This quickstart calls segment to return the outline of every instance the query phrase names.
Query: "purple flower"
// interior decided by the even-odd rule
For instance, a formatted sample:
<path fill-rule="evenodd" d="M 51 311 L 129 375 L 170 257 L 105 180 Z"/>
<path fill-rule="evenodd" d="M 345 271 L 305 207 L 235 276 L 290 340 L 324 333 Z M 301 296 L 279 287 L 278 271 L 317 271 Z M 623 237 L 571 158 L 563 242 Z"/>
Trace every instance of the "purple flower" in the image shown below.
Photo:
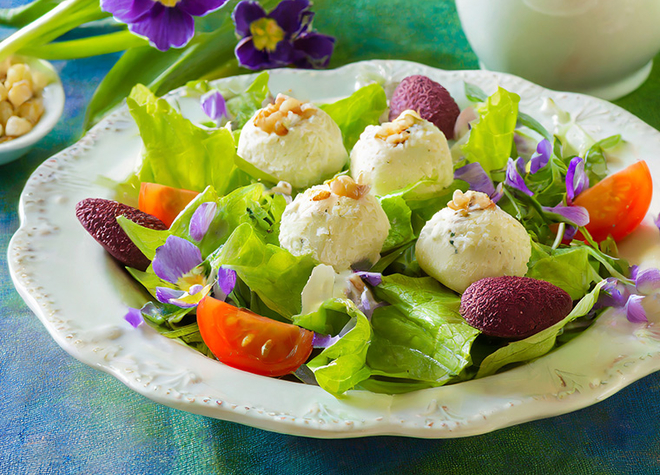
<path fill-rule="evenodd" d="M 576 206 L 565 206 L 562 202 L 560 204 L 554 207 L 542 207 L 543 211 L 550 214 L 558 215 L 566 221 L 573 225 L 580 227 L 581 226 L 586 226 L 590 220 L 588 211 L 584 207 Z"/>
<path fill-rule="evenodd" d="M 139 327 L 144 321 L 140 310 L 135 308 L 130 308 L 124 318 L 129 324 L 135 328 Z"/>
<path fill-rule="evenodd" d="M 301 68 L 319 68 L 327 66 L 334 48 L 334 38 L 311 30 L 311 23 L 314 15 L 310 10 L 309 0 L 282 0 L 274 10 L 267 14 L 257 2 L 245 0 L 237 5 L 232 15 L 236 28 L 236 33 L 241 39 L 235 50 L 240 65 L 253 70 L 282 67 L 292 65 Z"/>
<path fill-rule="evenodd" d="M 546 139 L 541 140 L 537 146 L 536 153 L 531 157 L 530 166 L 530 173 L 533 174 L 537 173 L 540 169 L 546 166 L 549 162 L 550 157 L 552 153 L 552 144 Z"/>
<path fill-rule="evenodd" d="M 654 220 L 654 224 L 660 229 L 660 213 Z"/>
<path fill-rule="evenodd" d="M 334 336 L 321 334 L 315 332 L 313 337 L 312 344 L 314 348 L 326 348 L 332 345 L 338 341 L 341 337 L 338 335 Z"/>
<path fill-rule="evenodd" d="M 158 247 L 152 265 L 155 274 L 162 279 L 174 285 L 174 288 L 168 287 L 156 287 L 156 297 L 160 302 L 178 306 L 182 308 L 191 308 L 196 306 L 210 291 L 213 285 L 202 265 L 201 251 L 191 242 L 176 236 L 169 236 L 164 245 Z"/>
<path fill-rule="evenodd" d="M 633 323 L 643 323 L 648 321 L 645 310 L 642 305 L 642 302 L 645 297 L 640 295 L 632 294 L 628 299 L 626 303 L 625 308 L 626 316 L 629 321 Z"/>
<path fill-rule="evenodd" d="M 578 229 L 576 226 L 570 225 L 566 225 L 564 234 L 563 239 L 563 241 L 571 241 L 577 233 Z"/>
<path fill-rule="evenodd" d="M 655 293 L 660 290 L 660 270 L 654 268 L 650 268 L 639 271 L 637 266 L 633 266 L 635 272 L 631 273 L 631 277 L 635 282 L 637 292 L 645 295 L 649 295 Z"/>
<path fill-rule="evenodd" d="M 214 202 L 204 202 L 196 209 L 191 218 L 189 226 L 189 234 L 197 242 L 201 241 L 208 230 L 215 216 L 217 209 L 217 204 Z"/>
<path fill-rule="evenodd" d="M 579 157 L 574 157 L 570 162 L 565 180 L 567 193 L 567 200 L 570 205 L 573 199 L 579 195 L 584 190 L 589 187 L 589 181 L 588 176 L 585 170 L 585 163 L 583 159 Z"/>
<path fill-rule="evenodd" d="M 232 292 L 236 284 L 237 279 L 237 275 L 235 271 L 229 268 L 225 268 L 221 266 L 218 270 L 217 281 L 213 288 L 214 297 L 221 300 L 226 300 L 227 296 Z"/>
<path fill-rule="evenodd" d="M 534 193 L 530 190 L 528 188 L 518 169 L 518 160 L 514 161 L 513 159 L 509 158 L 506 171 L 506 175 L 505 184 L 515 189 L 516 189 L 529 196 L 532 196 Z"/>
<path fill-rule="evenodd" d="M 223 6 L 228 0 L 100 0 L 101 10 L 111 13 L 117 21 L 127 24 L 130 31 L 136 34 L 147 37 L 152 45 L 164 52 L 171 47 L 181 47 L 187 44 L 194 35 L 194 16 L 203 16 Z"/>
<path fill-rule="evenodd" d="M 369 284 L 373 286 L 379 286 L 382 282 L 382 274 L 374 272 L 358 271 L 357 275 Z"/>
<path fill-rule="evenodd" d="M 217 90 L 212 90 L 202 96 L 200 100 L 202 109 L 206 115 L 218 124 L 223 117 L 228 117 L 228 113 L 225 100 L 221 93 Z"/>
<path fill-rule="evenodd" d="M 488 194 L 491 199 L 495 203 L 501 199 L 503 195 L 502 184 L 500 183 L 496 189 L 490 177 L 483 168 L 480 163 L 474 162 L 457 169 L 454 174 L 454 178 L 467 182 L 470 190 L 481 192 Z"/>

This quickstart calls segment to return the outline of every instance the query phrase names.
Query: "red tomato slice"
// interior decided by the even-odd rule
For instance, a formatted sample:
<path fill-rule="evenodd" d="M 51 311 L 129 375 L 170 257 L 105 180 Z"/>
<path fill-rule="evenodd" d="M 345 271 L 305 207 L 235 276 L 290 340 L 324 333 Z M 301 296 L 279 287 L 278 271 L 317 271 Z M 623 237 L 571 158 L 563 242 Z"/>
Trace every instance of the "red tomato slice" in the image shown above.
<path fill-rule="evenodd" d="M 653 186 L 651 174 L 645 161 L 640 161 L 604 179 L 594 186 L 581 193 L 574 201 L 575 205 L 584 207 L 589 211 L 590 221 L 586 228 L 597 243 L 604 240 L 611 234 L 615 241 L 619 241 L 636 229 L 644 218 L 649 208 L 652 196 Z"/>
<path fill-rule="evenodd" d="M 306 330 L 294 325 L 280 322 L 255 314 L 245 309 L 240 309 L 207 295 L 197 307 L 197 320 L 202 338 L 213 354 L 222 362 L 232 367 L 265 376 L 280 376 L 291 373 L 306 361 L 312 351 L 313 332 Z"/>
<path fill-rule="evenodd" d="M 140 187 L 139 200 L 139 209 L 158 218 L 169 227 L 177 216 L 186 206 L 191 201 L 200 193 L 153 183 L 143 182 Z"/>

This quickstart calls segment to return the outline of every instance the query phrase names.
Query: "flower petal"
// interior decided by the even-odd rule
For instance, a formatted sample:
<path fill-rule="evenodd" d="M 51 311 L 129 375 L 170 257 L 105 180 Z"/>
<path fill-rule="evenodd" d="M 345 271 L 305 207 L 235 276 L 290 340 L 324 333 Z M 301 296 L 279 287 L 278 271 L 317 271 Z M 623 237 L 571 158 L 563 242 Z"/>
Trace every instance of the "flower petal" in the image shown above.
<path fill-rule="evenodd" d="M 654 220 L 654 224 L 660 229 L 660 213 Z"/>
<path fill-rule="evenodd" d="M 295 59 L 292 63 L 299 68 L 310 68 L 317 69 L 327 67 L 334 49 L 335 38 L 315 32 L 309 32 L 301 35 L 294 41 L 293 46 Z"/>
<path fill-rule="evenodd" d="M 178 8 L 192 16 L 203 16 L 223 6 L 229 0 L 182 0 L 175 6 Z"/>
<path fill-rule="evenodd" d="M 135 308 L 130 308 L 124 318 L 129 324 L 135 328 L 141 325 L 144 321 L 140 310 Z"/>
<path fill-rule="evenodd" d="M 217 204 L 214 202 L 205 202 L 198 207 L 193 214 L 189 226 L 189 234 L 197 242 L 201 241 L 208 230 L 216 214 L 217 208 Z"/>
<path fill-rule="evenodd" d="M 225 268 L 221 266 L 218 270 L 217 283 L 218 289 L 226 296 L 230 294 L 233 290 L 236 284 L 237 279 L 237 275 L 235 271 L 229 268 Z"/>
<path fill-rule="evenodd" d="M 157 4 L 152 0 L 101 0 L 100 5 L 102 10 L 112 14 L 115 19 L 123 23 L 132 23 L 134 22 L 147 13 Z"/>
<path fill-rule="evenodd" d="M 269 54 L 268 52 L 259 50 L 255 47 L 251 37 L 246 37 L 238 43 L 235 49 L 235 54 L 239 62 L 240 66 L 250 69 L 255 70 L 282 67 L 291 64 L 289 60 L 291 55 L 291 46 L 283 40 L 278 44 L 276 50 Z M 277 60 L 272 59 L 275 54 Z M 288 44 L 288 50 L 285 48 Z"/>
<path fill-rule="evenodd" d="M 638 295 L 633 294 L 629 297 L 627 302 L 625 306 L 626 316 L 629 321 L 633 323 L 641 323 L 648 322 L 648 317 L 647 319 L 646 313 L 642 305 L 642 302 L 645 297 Z"/>
<path fill-rule="evenodd" d="M 325 335 L 318 333 L 314 332 L 312 343 L 313 348 L 326 348 L 332 345 L 338 341 L 341 338 L 338 334 L 337 336 Z"/>
<path fill-rule="evenodd" d="M 596 308 L 610 307 L 621 308 L 626 304 L 626 298 L 621 290 L 626 288 L 615 278 L 610 277 L 606 279 L 606 283 L 601 288 Z"/>
<path fill-rule="evenodd" d="M 194 244 L 182 238 L 175 236 L 169 236 L 165 244 L 157 248 L 152 265 L 154 271 L 158 277 L 171 283 L 176 283 L 183 276 L 202 263 L 201 252 Z"/>
<path fill-rule="evenodd" d="M 545 212 L 561 216 L 566 221 L 575 226 L 586 226 L 590 220 L 588 211 L 584 207 L 576 206 L 566 206 L 561 203 L 554 207 L 541 207 Z"/>
<path fill-rule="evenodd" d="M 566 182 L 567 196 L 570 204 L 575 197 L 577 196 L 589 186 L 589 181 L 588 176 L 585 170 L 585 164 L 583 159 L 579 157 L 574 157 L 569 164 L 569 165 L 566 177 Z"/>
<path fill-rule="evenodd" d="M 493 203 L 497 203 L 504 195 L 503 187 L 503 183 L 501 181 L 497 186 L 494 193 L 490 196 L 491 200 Z"/>
<path fill-rule="evenodd" d="M 242 38 L 247 37 L 251 35 L 250 28 L 250 24 L 259 19 L 267 16 L 266 13 L 258 2 L 250 1 L 241 1 L 235 8 L 232 14 L 232 18 L 235 25 L 235 30 L 237 35 Z"/>
<path fill-rule="evenodd" d="M 160 287 L 156 287 L 156 297 L 158 301 L 162 303 L 171 304 L 171 301 L 175 300 L 182 297 L 186 295 L 186 292 L 178 289 L 173 289 L 165 287 Z"/>
<path fill-rule="evenodd" d="M 526 173 L 526 165 L 525 161 L 522 157 L 518 157 L 515 161 L 516 168 L 518 172 L 523 177 Z"/>
<path fill-rule="evenodd" d="M 645 295 L 650 295 L 659 291 L 660 289 L 660 271 L 656 268 L 649 268 L 637 272 L 635 282 L 637 291 Z"/>
<path fill-rule="evenodd" d="M 202 96 L 200 102 L 202 109 L 206 115 L 214 121 L 218 121 L 223 117 L 228 117 L 226 102 L 219 90 L 212 90 Z"/>
<path fill-rule="evenodd" d="M 310 15 L 313 16 L 312 12 L 308 11 L 311 3 L 307 0 L 281 0 L 277 6 L 268 16 L 276 21 L 281 28 L 287 33 L 287 37 L 290 38 L 302 32 L 311 21 Z"/>
<path fill-rule="evenodd" d="M 576 226 L 571 225 L 567 225 L 565 228 L 564 236 L 563 237 L 563 241 L 571 241 L 577 233 L 578 229 Z"/>
<path fill-rule="evenodd" d="M 546 139 L 541 140 L 537 146 L 536 153 L 531 157 L 530 168 L 530 173 L 534 174 L 547 165 L 549 161 L 550 157 L 552 153 L 552 144 Z"/>
<path fill-rule="evenodd" d="M 174 7 L 166 7 L 159 3 L 154 3 L 154 7 L 137 21 L 129 25 L 129 31 L 148 38 L 151 44 L 161 51 L 165 51 L 172 47 L 181 47 L 187 44 L 194 35 L 194 21 L 191 15 Z"/>
<path fill-rule="evenodd" d="M 457 169 L 454 174 L 454 178 L 467 182 L 471 190 L 485 193 L 490 196 L 494 194 L 496 191 L 492 181 L 479 162 L 473 162 Z"/>
<path fill-rule="evenodd" d="M 382 274 L 375 272 L 358 271 L 357 274 L 361 279 L 365 281 L 372 286 L 379 286 L 382 282 Z"/>
<path fill-rule="evenodd" d="M 515 163 L 513 159 L 509 158 L 507 166 L 505 184 L 515 189 L 516 189 L 529 196 L 533 196 L 533 192 L 529 190 L 524 181 L 517 168 L 516 161 Z"/>

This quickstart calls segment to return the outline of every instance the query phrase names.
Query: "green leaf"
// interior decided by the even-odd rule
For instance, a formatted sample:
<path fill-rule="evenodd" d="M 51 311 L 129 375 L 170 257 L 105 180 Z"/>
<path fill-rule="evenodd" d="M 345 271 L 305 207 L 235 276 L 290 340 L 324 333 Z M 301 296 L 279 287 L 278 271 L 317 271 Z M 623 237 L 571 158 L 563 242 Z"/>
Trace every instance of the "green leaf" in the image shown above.
<path fill-rule="evenodd" d="M 380 117 L 387 108 L 387 99 L 382 85 L 373 83 L 358 90 L 350 96 L 333 103 L 318 106 L 323 110 L 330 115 L 333 120 L 337 123 L 342 133 L 345 149 L 350 152 L 364 130 L 369 125 L 378 125 Z"/>
<path fill-rule="evenodd" d="M 293 316 L 293 323 L 297 325 L 324 335 L 337 335 L 348 322 L 350 318 L 347 308 L 347 299 L 333 298 L 322 303 L 318 310 L 307 314 Z"/>
<path fill-rule="evenodd" d="M 499 87 L 497 92 L 490 96 L 485 105 L 478 110 L 480 117 L 479 122 L 473 123 L 468 142 L 461 147 L 466 159 L 470 162 L 479 162 L 486 172 L 504 168 L 512 152 L 514 132 L 518 115 L 518 104 L 521 98 L 516 94 Z"/>
<path fill-rule="evenodd" d="M 380 204 L 388 217 L 390 224 L 390 229 L 386 240 L 381 251 L 384 253 L 401 246 L 411 241 L 416 237 L 412 227 L 411 221 L 412 213 L 406 202 L 402 197 L 394 195 L 394 196 L 387 195 L 379 198 Z"/>
<path fill-rule="evenodd" d="M 238 276 L 249 286 L 252 291 L 256 292 L 267 306 L 284 317 L 290 319 L 301 312 L 301 294 L 315 264 L 310 256 L 293 256 L 290 252 L 275 245 L 265 243 L 250 224 L 244 223 L 237 227 L 226 242 L 210 259 L 215 269 L 221 265 L 235 270 Z"/>
<path fill-rule="evenodd" d="M 372 374 L 427 382 L 435 386 L 444 384 L 457 375 L 471 363 L 470 350 L 473 341 L 480 332 L 466 324 L 459 313 L 460 297 L 430 277 L 416 278 L 396 274 L 384 277 L 382 283 L 374 288 L 377 298 L 390 302 L 390 306 L 377 308 L 372 317 L 374 336 L 367 358 Z"/>
<path fill-rule="evenodd" d="M 265 100 L 269 97 L 270 93 L 268 86 L 269 78 L 269 73 L 265 71 L 258 75 L 249 87 L 241 94 L 226 100 L 226 104 L 228 111 L 234 118 L 232 121 L 232 129 L 236 130 L 240 130 L 249 119 L 253 116 L 255 112 L 261 108 Z"/>
<path fill-rule="evenodd" d="M 234 161 L 236 149 L 231 132 L 223 128 L 212 131 L 201 129 L 185 118 L 164 99 L 159 99 L 144 86 L 138 85 L 134 89 L 127 101 L 129 109 L 139 128 L 144 145 L 144 154 L 139 176 L 140 180 L 180 188 L 201 192 L 208 185 L 213 186 L 218 194 L 224 194 L 236 188 L 250 183 L 251 178 L 244 172 L 236 167 Z"/>
<path fill-rule="evenodd" d="M 319 385 L 325 390 L 338 397 L 371 376 L 371 372 L 366 363 L 367 352 L 372 339 L 372 331 L 368 320 L 364 314 L 358 310 L 350 300 L 343 300 L 344 307 L 343 312 L 355 321 L 355 326 L 338 341 L 324 350 L 316 357 L 306 364 L 312 370 Z M 336 300 L 331 306 L 337 307 Z"/>
<path fill-rule="evenodd" d="M 589 260 L 590 254 L 589 250 L 584 246 L 556 249 L 540 245 L 532 240 L 532 255 L 528 264 L 528 272 L 525 276 L 546 281 L 561 288 L 569 294 L 572 300 L 578 300 L 584 296 L 593 282 L 601 281 L 601 277 L 592 266 Z"/>
<path fill-rule="evenodd" d="M 466 98 L 472 102 L 484 102 L 487 100 L 488 96 L 480 87 L 470 83 L 464 82 L 464 91 Z"/>
<path fill-rule="evenodd" d="M 149 260 L 154 260 L 156 249 L 160 246 L 164 244 L 170 234 L 169 230 L 156 230 L 142 226 L 123 216 L 118 216 L 117 221 L 123 230 L 131 240 L 138 248 Z"/>
<path fill-rule="evenodd" d="M 493 374 L 506 365 L 528 361 L 544 355 L 554 348 L 556 339 L 559 333 L 567 324 L 580 317 L 587 315 L 597 301 L 602 286 L 605 281 L 600 281 L 592 291 L 580 300 L 567 317 L 550 327 L 525 339 L 512 342 L 489 355 L 483 361 L 477 374 L 477 378 L 488 376 Z"/>

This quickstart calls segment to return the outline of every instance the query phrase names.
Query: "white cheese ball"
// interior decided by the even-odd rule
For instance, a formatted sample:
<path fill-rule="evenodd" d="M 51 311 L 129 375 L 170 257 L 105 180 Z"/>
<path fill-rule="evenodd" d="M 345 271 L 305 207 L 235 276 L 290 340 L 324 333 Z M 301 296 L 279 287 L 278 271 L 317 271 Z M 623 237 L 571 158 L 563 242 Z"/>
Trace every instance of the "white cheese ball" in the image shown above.
<path fill-rule="evenodd" d="M 237 152 L 239 156 L 259 169 L 272 175 L 279 180 L 288 182 L 295 188 L 305 188 L 331 177 L 340 171 L 347 162 L 348 155 L 344 147 L 340 129 L 328 114 L 312 104 L 300 102 L 279 94 L 276 103 L 258 111 L 244 126 L 240 135 Z M 297 105 L 294 110 L 286 110 L 286 100 L 294 101 Z"/>
<path fill-rule="evenodd" d="M 298 195 L 286 208 L 282 216 L 279 239 L 281 246 L 297 256 L 310 254 L 317 262 L 332 266 L 337 273 L 346 270 L 354 264 L 360 264 L 360 268 L 368 268 L 379 260 L 381 249 L 388 235 L 390 226 L 389 221 L 378 200 L 365 189 L 357 199 L 347 196 L 342 196 L 332 191 L 331 183 L 315 186 Z M 349 177 L 341 177 L 354 183 Z"/>
<path fill-rule="evenodd" d="M 464 292 L 470 284 L 482 278 L 504 276 L 524 276 L 527 271 L 527 263 L 531 255 L 531 244 L 529 235 L 521 223 L 492 203 L 486 194 L 470 191 L 464 194 L 458 190 L 454 195 L 454 200 L 432 217 L 422 229 L 416 247 L 416 258 L 421 268 L 428 274 L 449 288 L 460 293 Z"/>
<path fill-rule="evenodd" d="M 450 185 L 453 180 L 453 166 L 451 153 L 444 135 L 434 124 L 423 119 L 414 111 L 404 111 L 395 121 L 377 126 L 368 126 L 362 134 L 351 152 L 350 174 L 358 183 L 371 185 L 373 193 L 381 196 L 423 180 L 431 180 L 434 182 L 420 187 L 414 191 L 420 195 L 434 193 Z"/>

